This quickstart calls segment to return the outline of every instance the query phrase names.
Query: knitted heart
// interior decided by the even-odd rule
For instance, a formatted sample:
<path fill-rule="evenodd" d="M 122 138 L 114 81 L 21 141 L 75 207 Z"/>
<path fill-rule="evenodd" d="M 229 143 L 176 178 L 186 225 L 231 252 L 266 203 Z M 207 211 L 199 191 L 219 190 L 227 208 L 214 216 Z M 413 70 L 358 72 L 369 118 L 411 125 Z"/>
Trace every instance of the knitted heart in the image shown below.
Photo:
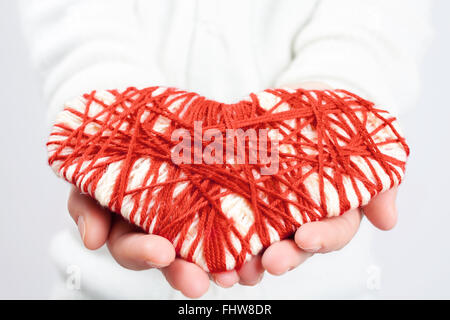
<path fill-rule="evenodd" d="M 139 90 L 131 87 L 123 91 L 116 90 L 92 92 L 67 103 L 57 118 L 48 142 L 49 163 L 57 174 L 97 200 L 100 204 L 121 215 L 147 232 L 165 237 L 173 243 L 178 254 L 186 260 L 194 262 L 210 273 L 240 268 L 244 262 L 272 243 L 291 236 L 302 224 L 342 214 L 350 209 L 365 205 L 375 195 L 399 184 L 403 177 L 409 149 L 399 131 L 396 120 L 385 111 L 375 108 L 374 104 L 344 90 L 311 90 L 271 89 L 249 97 L 235 104 L 226 104 L 206 99 L 200 95 L 171 88 L 152 87 Z M 179 143 L 171 138 L 176 129 L 184 129 L 194 137 L 194 121 L 202 121 L 204 130 L 213 128 L 221 134 L 230 129 L 267 129 L 270 144 L 279 143 L 278 172 L 262 176 L 261 171 L 267 164 L 245 162 L 241 164 L 230 161 L 223 164 L 189 163 L 174 163 L 172 156 Z M 250 152 L 262 147 L 251 143 L 250 138 L 244 141 L 245 150 Z"/>

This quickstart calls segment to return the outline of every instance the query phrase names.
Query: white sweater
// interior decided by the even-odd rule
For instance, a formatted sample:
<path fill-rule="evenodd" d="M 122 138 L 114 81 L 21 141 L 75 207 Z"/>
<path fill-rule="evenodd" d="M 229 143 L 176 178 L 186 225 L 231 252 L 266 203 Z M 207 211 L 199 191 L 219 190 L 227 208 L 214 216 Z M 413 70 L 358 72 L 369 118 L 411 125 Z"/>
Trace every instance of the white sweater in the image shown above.
<path fill-rule="evenodd" d="M 430 33 L 429 20 L 430 4 L 427 0 L 150 0 L 21 0 L 22 23 L 30 46 L 32 61 L 43 77 L 43 90 L 48 103 L 50 122 L 65 100 L 94 89 L 101 89 L 159 85 L 172 86 L 197 92 L 215 100 L 234 101 L 250 93 L 270 87 L 294 84 L 307 81 L 319 81 L 355 92 L 396 113 L 413 105 L 419 90 L 418 62 L 427 47 Z M 370 228 L 364 220 L 362 228 L 354 240 L 341 252 L 315 256 L 299 268 L 282 277 L 268 277 L 256 288 L 235 287 L 230 289 L 211 288 L 206 298 L 334 298 L 359 297 L 370 294 L 367 271 L 374 264 L 369 249 Z M 71 264 L 81 269 L 81 291 L 63 283 L 55 292 L 55 297 L 134 298 L 168 298 L 181 296 L 170 288 L 157 270 L 138 272 L 123 269 L 115 263 L 104 248 L 95 253 L 83 249 L 76 233 L 67 231 L 56 236 L 52 246 L 52 254 L 63 275 Z"/>

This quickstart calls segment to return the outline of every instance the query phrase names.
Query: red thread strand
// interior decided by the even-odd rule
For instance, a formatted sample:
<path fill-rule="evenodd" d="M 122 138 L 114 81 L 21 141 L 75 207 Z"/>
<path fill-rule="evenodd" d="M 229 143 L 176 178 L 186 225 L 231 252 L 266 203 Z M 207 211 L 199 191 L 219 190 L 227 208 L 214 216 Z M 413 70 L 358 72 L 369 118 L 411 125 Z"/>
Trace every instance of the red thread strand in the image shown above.
<path fill-rule="evenodd" d="M 353 207 L 344 186 L 344 179 L 349 179 L 358 200 L 358 206 L 364 205 L 361 184 L 373 197 L 385 188 L 373 161 L 377 163 L 390 179 L 390 187 L 400 183 L 407 159 L 398 159 L 379 150 L 383 147 L 390 146 L 401 149 L 409 156 L 409 148 L 394 124 L 395 119 L 386 112 L 375 107 L 373 103 L 344 90 L 327 91 L 270 89 L 265 91 L 280 100 L 268 110 L 263 108 L 257 95 L 251 94 L 250 99 L 234 104 L 224 104 L 209 100 L 196 94 L 170 88 L 157 94 L 159 87 L 151 87 L 143 89 L 129 88 L 123 91 L 109 90 L 115 101 L 109 104 L 102 101 L 95 91 L 84 95 L 85 108 L 83 112 L 69 105 L 64 111 L 82 122 L 76 129 L 63 122 L 56 123 L 47 146 L 50 150 L 49 163 L 63 177 L 94 198 L 99 183 L 109 166 L 121 162 L 118 175 L 107 207 L 120 214 L 125 197 L 132 197 L 134 203 L 127 219 L 137 223 L 145 231 L 160 235 L 173 242 L 178 253 L 182 251 L 183 242 L 188 236 L 193 238 L 190 248 L 183 258 L 195 262 L 196 251 L 202 242 L 202 254 L 208 270 L 214 272 L 227 270 L 227 253 L 235 259 L 235 268 L 239 268 L 253 251 L 250 242 L 253 235 L 257 235 L 263 247 L 267 247 L 273 240 L 269 226 L 283 239 L 291 235 L 302 224 L 292 216 L 290 206 L 297 208 L 304 222 L 319 220 L 329 215 L 325 184 L 330 183 L 338 193 L 340 215 Z M 295 154 L 279 152 L 279 171 L 274 175 L 255 177 L 252 171 L 260 169 L 260 164 L 174 164 L 169 156 L 175 144 L 170 138 L 173 131 L 180 128 L 188 129 L 193 136 L 193 121 L 203 121 L 203 130 L 215 128 L 223 132 L 229 128 L 278 129 L 282 136 L 280 143 L 295 147 Z M 253 211 L 254 221 L 247 234 L 240 234 L 235 222 L 223 212 L 220 200 L 228 194 L 236 194 L 245 199 Z M 140 186 L 129 189 L 130 177 L 133 166 L 143 159 L 150 159 L 150 166 Z M 313 199 L 305 183 L 313 175 L 317 175 L 320 199 Z M 163 134 L 153 129 L 162 116 L 171 123 Z M 360 156 L 371 172 L 372 178 L 351 159 Z M 310 126 L 317 135 L 314 140 L 303 133 Z M 163 182 L 158 182 L 158 177 L 164 165 L 167 176 Z M 174 190 L 180 183 L 186 183 L 185 188 L 174 197 Z M 103 109 L 92 117 L 93 103 Z M 189 234 L 189 230 L 195 220 L 197 224 L 196 234 Z M 284 103 L 289 106 L 287 111 L 276 112 Z M 181 103 L 176 112 L 169 109 L 176 103 Z M 89 133 L 88 126 L 96 126 L 96 132 Z M 379 138 L 387 129 L 390 137 Z M 371 122 L 379 124 L 369 132 Z M 290 193 L 295 195 L 295 200 L 287 198 Z M 236 238 L 240 245 L 240 250 L 235 247 Z M 246 144 L 246 151 L 250 150 L 250 144 Z"/>

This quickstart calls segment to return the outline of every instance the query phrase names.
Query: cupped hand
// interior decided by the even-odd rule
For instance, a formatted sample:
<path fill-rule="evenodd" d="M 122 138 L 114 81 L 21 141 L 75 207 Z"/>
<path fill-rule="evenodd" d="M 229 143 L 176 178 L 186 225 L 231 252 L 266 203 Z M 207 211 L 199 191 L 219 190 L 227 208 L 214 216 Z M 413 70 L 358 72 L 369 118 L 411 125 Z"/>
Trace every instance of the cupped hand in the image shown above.
<path fill-rule="evenodd" d="M 299 228 L 295 234 L 294 239 L 288 239 L 277 242 L 268 247 L 262 255 L 253 258 L 251 264 L 256 265 L 258 268 L 250 268 L 246 265 L 242 268 L 247 271 L 246 275 L 252 279 L 261 279 L 264 270 L 274 275 L 281 275 L 292 269 L 296 268 L 315 253 L 325 253 L 338 250 L 342 248 L 351 241 L 358 229 L 364 212 L 370 222 L 376 227 L 382 230 L 389 230 L 395 226 L 397 219 L 397 213 L 395 202 L 397 192 L 397 188 L 392 189 L 376 196 L 365 207 L 351 210 L 338 217 L 331 218 L 320 221 L 305 224 Z M 304 82 L 292 85 L 292 84 L 285 86 L 293 89 L 300 88 L 311 90 L 324 90 L 333 89 L 329 85 L 321 82 Z M 216 282 L 220 282 L 229 286 L 238 281 L 240 273 L 231 271 L 216 276 Z"/>
<path fill-rule="evenodd" d="M 262 264 L 265 270 L 274 275 L 281 275 L 298 266 L 315 253 L 327 253 L 341 249 L 351 241 L 358 229 L 364 212 L 369 221 L 377 228 L 383 230 L 390 230 L 395 226 L 397 219 L 397 212 L 395 202 L 397 191 L 397 187 L 376 196 L 365 206 L 361 209 L 354 209 L 347 212 L 340 216 L 305 224 L 298 229 L 293 240 L 284 240 L 273 244 L 266 250 L 262 256 Z"/>
<path fill-rule="evenodd" d="M 72 218 L 77 224 L 84 246 L 89 249 L 94 250 L 98 249 L 106 243 L 111 254 L 120 265 L 130 270 L 143 270 L 153 268 L 157 268 L 161 270 L 170 285 L 175 289 L 180 291 L 186 296 L 192 298 L 200 297 L 207 292 L 210 282 L 210 278 L 223 287 L 230 287 L 238 282 L 244 285 L 254 285 L 258 283 L 264 272 L 261 261 L 261 257 L 255 257 L 244 265 L 239 271 L 231 271 L 218 274 L 208 274 L 197 265 L 176 257 L 175 250 L 171 242 L 160 236 L 143 233 L 139 228 L 131 224 L 119 215 L 112 213 L 98 204 L 95 200 L 88 196 L 80 193 L 77 188 L 72 187 L 68 201 L 68 210 Z"/>

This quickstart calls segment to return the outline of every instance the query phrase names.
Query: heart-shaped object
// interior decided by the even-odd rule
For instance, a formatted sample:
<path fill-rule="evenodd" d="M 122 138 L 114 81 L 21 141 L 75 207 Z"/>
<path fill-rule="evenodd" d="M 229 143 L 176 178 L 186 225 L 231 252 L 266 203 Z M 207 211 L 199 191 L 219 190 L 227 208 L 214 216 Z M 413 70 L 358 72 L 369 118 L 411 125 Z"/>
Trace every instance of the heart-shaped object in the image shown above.
<path fill-rule="evenodd" d="M 173 243 L 178 254 L 186 260 L 194 262 L 210 273 L 240 268 L 244 262 L 272 243 L 291 236 L 302 224 L 342 214 L 347 211 L 367 204 L 372 197 L 399 184 L 403 177 L 409 149 L 399 131 L 396 119 L 370 102 L 344 90 L 269 89 L 234 104 L 226 104 L 206 99 L 200 95 L 171 88 L 152 87 L 143 89 L 129 88 L 125 90 L 94 91 L 67 103 L 57 117 L 47 145 L 50 165 L 57 174 L 97 200 L 100 204 L 121 215 L 147 232 L 165 237 Z M 206 163 L 201 159 L 207 143 L 192 144 L 192 154 L 183 154 L 182 161 L 174 161 L 173 155 L 179 155 L 180 139 L 173 139 L 174 133 L 188 133 L 196 141 L 196 122 L 203 125 L 200 135 L 213 129 L 214 142 L 231 143 L 226 134 L 240 129 L 245 135 L 251 129 L 267 133 L 267 145 L 277 157 L 263 163 L 261 153 L 252 164 L 249 154 L 241 163 L 231 156 L 230 161 Z M 244 135 L 243 152 L 261 151 L 265 145 L 255 143 L 265 136 Z M 210 155 L 227 157 L 224 149 L 214 149 Z M 238 150 L 238 138 L 231 137 L 235 147 L 229 148 L 232 152 Z M 277 170 L 267 173 L 261 172 L 274 164 Z"/>

